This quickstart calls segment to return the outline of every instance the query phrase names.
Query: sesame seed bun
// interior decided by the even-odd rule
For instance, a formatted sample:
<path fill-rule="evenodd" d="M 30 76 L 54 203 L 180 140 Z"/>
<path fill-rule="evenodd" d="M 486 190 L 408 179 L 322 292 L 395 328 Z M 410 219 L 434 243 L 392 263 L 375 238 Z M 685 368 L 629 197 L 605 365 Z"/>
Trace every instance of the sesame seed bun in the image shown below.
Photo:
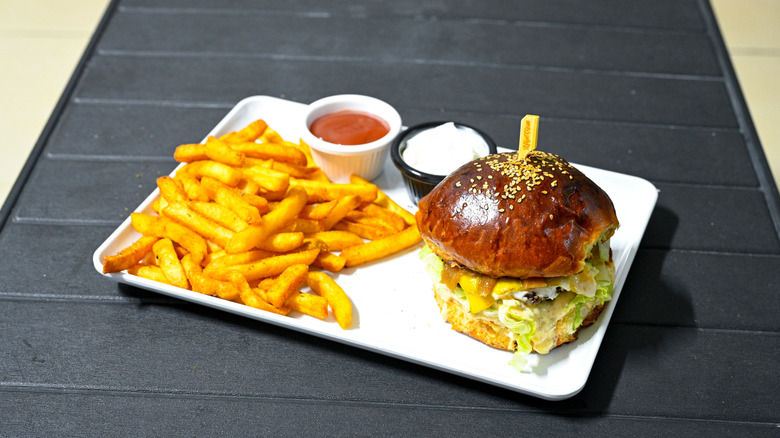
<path fill-rule="evenodd" d="M 481 274 L 494 277 L 556 277 L 573 275 L 581 271 L 594 243 L 610 238 L 619 224 L 612 201 L 602 189 L 582 173 L 559 156 L 532 150 L 524 160 L 514 152 L 490 155 L 466 164 L 451 174 L 418 203 L 417 224 L 422 237 L 431 250 L 445 262 L 455 263 Z"/>

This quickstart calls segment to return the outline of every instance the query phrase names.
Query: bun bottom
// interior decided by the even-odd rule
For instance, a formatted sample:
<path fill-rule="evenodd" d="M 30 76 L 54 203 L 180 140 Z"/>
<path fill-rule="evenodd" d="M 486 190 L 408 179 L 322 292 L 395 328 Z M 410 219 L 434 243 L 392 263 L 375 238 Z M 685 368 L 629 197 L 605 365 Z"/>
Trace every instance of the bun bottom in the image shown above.
<path fill-rule="evenodd" d="M 459 302 L 452 298 L 445 300 L 434 288 L 434 295 L 442 315 L 445 320 L 449 322 L 453 330 L 463 333 L 494 348 L 515 352 L 517 346 L 512 331 L 502 324 L 472 316 Z M 577 339 L 580 330 L 593 324 L 603 310 L 604 304 L 592 309 L 578 329 L 572 332 L 561 324 L 556 324 L 556 331 L 557 339 L 554 348 Z M 532 351 L 539 353 L 536 349 L 532 346 Z"/>

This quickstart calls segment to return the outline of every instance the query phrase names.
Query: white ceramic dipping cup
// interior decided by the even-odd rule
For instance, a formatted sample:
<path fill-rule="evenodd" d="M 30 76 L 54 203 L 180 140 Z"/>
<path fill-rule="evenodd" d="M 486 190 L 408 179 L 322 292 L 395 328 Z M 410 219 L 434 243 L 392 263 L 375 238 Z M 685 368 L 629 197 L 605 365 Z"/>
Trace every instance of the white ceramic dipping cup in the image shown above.
<path fill-rule="evenodd" d="M 309 146 L 316 165 L 320 167 L 331 181 L 338 183 L 348 183 L 350 175 L 354 173 L 369 181 L 379 176 L 382 171 L 389 152 L 389 146 L 402 129 L 402 123 L 400 115 L 392 106 L 381 100 L 369 96 L 349 94 L 325 97 L 309 104 L 304 112 L 301 122 L 301 140 Z M 359 145 L 341 145 L 328 142 L 321 139 L 312 134 L 309 128 L 313 122 L 324 115 L 346 110 L 364 112 L 375 115 L 389 124 L 389 131 L 386 135 L 376 141 Z"/>

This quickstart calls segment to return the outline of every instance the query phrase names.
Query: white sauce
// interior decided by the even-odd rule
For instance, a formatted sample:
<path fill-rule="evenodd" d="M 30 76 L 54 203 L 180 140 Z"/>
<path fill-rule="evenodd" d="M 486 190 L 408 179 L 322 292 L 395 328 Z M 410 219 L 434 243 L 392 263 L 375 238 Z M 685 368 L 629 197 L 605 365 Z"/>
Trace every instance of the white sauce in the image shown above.
<path fill-rule="evenodd" d="M 412 167 L 423 172 L 435 175 L 447 175 L 462 165 L 488 154 L 488 145 L 477 132 L 467 128 L 460 129 L 451 122 L 421 132 L 407 140 L 406 147 L 402 153 L 403 160 Z"/>

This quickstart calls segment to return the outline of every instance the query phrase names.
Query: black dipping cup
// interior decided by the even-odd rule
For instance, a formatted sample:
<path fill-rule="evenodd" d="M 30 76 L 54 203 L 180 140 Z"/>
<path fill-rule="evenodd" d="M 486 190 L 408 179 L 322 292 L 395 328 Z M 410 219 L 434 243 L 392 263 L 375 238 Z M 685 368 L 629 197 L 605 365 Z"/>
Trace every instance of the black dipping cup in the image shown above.
<path fill-rule="evenodd" d="M 438 126 L 450 122 L 446 121 L 440 121 L 438 122 L 429 122 L 413 126 L 400 133 L 395 139 L 391 145 L 390 152 L 393 163 L 398 169 L 402 175 L 405 186 L 410 197 L 416 205 L 417 203 L 444 179 L 447 175 L 436 175 L 423 172 L 409 165 L 403 160 L 402 155 L 406 147 L 406 141 L 418 133 Z M 497 146 L 490 136 L 477 128 L 458 122 L 452 122 L 458 129 L 468 129 L 473 131 L 483 138 L 488 147 L 488 155 L 497 153 Z"/>

